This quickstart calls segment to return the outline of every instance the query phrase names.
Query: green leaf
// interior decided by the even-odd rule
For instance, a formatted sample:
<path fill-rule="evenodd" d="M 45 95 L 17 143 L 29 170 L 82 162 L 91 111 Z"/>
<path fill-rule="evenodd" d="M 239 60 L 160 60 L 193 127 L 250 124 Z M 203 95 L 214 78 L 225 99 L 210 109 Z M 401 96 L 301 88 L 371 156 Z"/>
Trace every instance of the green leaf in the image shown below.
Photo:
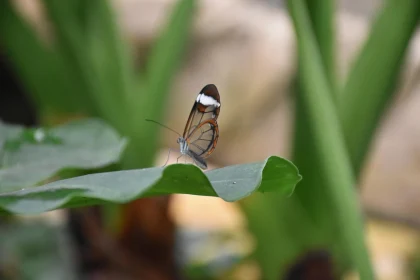
<path fill-rule="evenodd" d="M 373 279 L 373 273 L 367 249 L 365 245 L 362 218 L 354 186 L 356 182 L 346 148 L 339 121 L 327 77 L 323 68 L 320 53 L 311 27 L 306 5 L 302 0 L 289 0 L 288 5 L 297 36 L 301 90 L 300 102 L 308 121 L 308 131 L 313 138 L 314 151 L 318 161 L 315 166 L 319 170 L 319 174 L 323 179 L 325 195 L 322 199 L 331 203 L 330 213 L 326 213 L 332 223 L 336 223 L 339 230 L 336 232 L 352 263 L 358 271 L 361 279 Z"/>
<path fill-rule="evenodd" d="M 49 178 L 64 168 L 82 168 L 86 169 L 102 167 L 118 161 L 121 154 L 126 144 L 126 140 L 122 138 L 112 129 L 100 120 L 90 119 L 91 120 L 74 121 L 58 127 L 33 129 L 14 125 L 8 125 L 0 122 L 0 141 L 1 145 L 0 162 L 0 191 L 5 192 L 31 186 L 41 181 Z"/>
<path fill-rule="evenodd" d="M 128 146 L 123 159 L 123 164 L 124 168 L 130 168 L 149 167 L 152 163 L 159 143 L 158 139 L 160 128 L 143 120 L 147 119 L 151 119 L 162 122 L 165 112 L 167 97 L 174 78 L 184 58 L 186 43 L 188 42 L 194 14 L 195 0 L 180 0 L 175 4 L 170 17 L 162 33 L 154 44 L 147 61 L 144 74 L 140 78 L 140 90 L 141 94 L 135 91 L 127 103 L 127 107 L 130 112 L 130 131 L 127 133 L 133 141 Z M 135 155 L 139 153 L 143 155 L 140 159 Z"/>
<path fill-rule="evenodd" d="M 296 167 L 287 160 L 276 157 L 269 157 L 261 174 L 260 167 L 254 163 L 226 167 L 221 169 L 217 169 L 207 172 L 207 175 L 216 191 L 218 195 L 227 201 L 234 201 L 249 195 L 255 190 L 255 186 L 259 184 L 264 177 L 264 183 L 259 189 L 260 192 L 269 192 L 276 191 L 287 195 L 291 195 L 297 182 L 301 181 L 301 178 Z M 280 190 L 277 186 L 283 186 Z"/>
<path fill-rule="evenodd" d="M 119 31 L 121 29 L 117 26 L 115 15 L 109 0 L 93 0 L 91 1 L 82 1 L 85 9 L 90 14 L 85 14 L 87 31 L 86 38 L 86 50 L 90 59 L 90 66 L 93 70 L 100 90 L 94 93 L 93 98 L 96 103 L 101 103 L 101 115 L 107 116 L 108 121 L 115 125 L 120 131 L 124 131 L 122 127 L 127 123 L 127 115 L 123 113 L 127 107 L 127 97 L 133 94 L 139 94 L 139 89 L 135 84 L 135 73 L 128 47 Z"/>
<path fill-rule="evenodd" d="M 356 175 L 360 172 L 371 142 L 381 117 L 386 109 L 395 92 L 395 88 L 401 71 L 401 67 L 411 39 L 416 29 L 417 24 L 420 18 L 420 1 L 414 0 L 387 0 L 372 27 L 369 37 L 351 69 L 343 91 L 340 95 L 338 112 L 341 120 L 348 150 Z"/>
<path fill-rule="evenodd" d="M 4 53 L 12 64 L 13 68 L 19 76 L 23 83 L 28 93 L 36 104 L 38 112 L 43 110 L 52 108 L 67 111 L 84 110 L 90 105 L 85 98 L 82 103 L 80 96 L 84 97 L 83 91 L 79 81 L 74 79 L 75 73 L 66 67 L 65 61 L 62 55 L 38 37 L 36 33 L 19 13 L 14 8 L 11 0 L 0 1 L 0 36 L 2 39 L 1 43 Z"/>
<path fill-rule="evenodd" d="M 36 221 L 19 223 L 4 223 L 0 229 L 0 265 L 2 268 L 2 279 L 56 279 L 69 280 L 78 279 L 76 265 L 77 260 L 73 256 L 72 252 L 74 244 L 68 233 L 66 226 L 61 226 L 51 225 L 47 222 L 38 221 L 40 220 Z"/>
<path fill-rule="evenodd" d="M 336 101 L 336 87 L 337 83 L 336 66 L 336 53 L 335 49 L 336 45 L 335 11 L 336 7 L 336 0 L 331 0 L 317 1 L 305 0 L 308 7 L 308 13 L 311 19 L 312 24 L 315 37 L 317 41 L 326 75 L 331 88 L 331 93 L 334 95 L 332 100 Z"/>
<path fill-rule="evenodd" d="M 176 193 L 209 196 L 218 196 L 226 201 L 232 202 L 244 198 L 257 190 L 261 192 L 276 191 L 290 196 L 295 186 L 301 179 L 297 169 L 291 162 L 273 155 L 264 162 L 232 166 L 203 173 L 198 167 L 188 164 L 175 164 L 164 168 L 160 167 L 92 174 L 54 182 L 45 185 L 13 192 L 4 192 L 0 194 L 0 209 L 9 213 L 22 214 L 35 214 L 59 208 L 76 207 L 106 203 L 126 203 L 135 199 L 142 197 L 171 194 Z"/>

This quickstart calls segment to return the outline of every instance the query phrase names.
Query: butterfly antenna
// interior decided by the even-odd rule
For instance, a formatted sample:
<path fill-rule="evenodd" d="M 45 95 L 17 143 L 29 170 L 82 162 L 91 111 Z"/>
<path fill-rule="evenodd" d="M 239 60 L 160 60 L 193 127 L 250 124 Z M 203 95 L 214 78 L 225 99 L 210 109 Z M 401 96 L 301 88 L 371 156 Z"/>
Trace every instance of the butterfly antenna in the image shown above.
<path fill-rule="evenodd" d="M 155 123 L 169 130 L 170 130 L 175 133 L 181 137 L 182 137 L 178 132 L 158 122 L 153 120 L 147 119 L 144 120 Z"/>

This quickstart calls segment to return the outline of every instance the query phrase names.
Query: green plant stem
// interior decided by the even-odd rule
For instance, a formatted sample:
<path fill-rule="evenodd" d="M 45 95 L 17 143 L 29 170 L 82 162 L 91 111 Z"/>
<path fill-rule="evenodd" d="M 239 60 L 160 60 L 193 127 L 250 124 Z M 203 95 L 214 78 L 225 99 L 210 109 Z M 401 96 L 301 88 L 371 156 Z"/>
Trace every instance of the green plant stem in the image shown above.
<path fill-rule="evenodd" d="M 371 140 L 380 119 L 394 93 L 403 60 L 410 40 L 415 30 L 420 14 L 420 0 L 386 0 L 380 14 L 372 27 L 371 33 L 355 63 L 351 69 L 339 101 L 339 111 L 347 146 L 355 173 L 359 173 L 370 145 Z"/>
<path fill-rule="evenodd" d="M 363 226 L 357 196 L 354 189 L 355 182 L 340 126 L 327 79 L 324 71 L 314 35 L 313 35 L 306 6 L 303 0 L 289 0 L 288 5 L 293 21 L 297 37 L 299 56 L 299 66 L 302 84 L 302 105 L 307 113 L 310 120 L 310 129 L 313 136 L 316 152 L 320 160 L 319 167 L 325 179 L 325 187 L 329 196 L 325 199 L 331 199 L 334 207 L 331 211 L 331 217 L 338 222 L 343 244 L 349 254 L 351 261 L 356 267 L 362 279 L 374 279 L 367 250 L 364 243 Z"/>
<path fill-rule="evenodd" d="M 112 112 L 110 121 L 117 123 L 122 115 L 121 123 L 118 123 L 118 128 L 123 131 L 123 126 L 128 122 L 127 115 L 123 112 L 127 105 L 129 95 L 138 90 L 135 86 L 134 79 L 134 68 L 130 61 L 130 56 L 127 48 L 123 41 L 118 29 L 112 9 L 108 0 L 93 0 L 84 2 L 87 11 L 94 11 L 94 15 L 91 14 L 86 16 L 86 38 L 87 46 L 86 51 L 91 59 L 90 64 L 96 74 L 96 78 L 101 87 L 101 91 L 96 93 L 93 97 L 96 103 L 104 102 L 104 107 L 106 111 Z"/>
<path fill-rule="evenodd" d="M 156 150 L 159 145 L 158 139 L 160 127 L 145 121 L 145 119 L 152 119 L 161 122 L 165 115 L 166 101 L 174 77 L 184 57 L 186 43 L 188 42 L 194 14 L 195 0 L 182 0 L 177 2 L 165 28 L 163 32 L 159 37 L 153 48 L 147 63 L 145 72 L 140 79 L 140 91 L 144 94 L 139 94 L 135 92 L 128 98 L 127 107 L 130 111 L 131 122 L 129 130 L 132 140 L 135 144 L 129 145 L 123 161 L 125 168 L 140 167 L 146 167 L 152 165 L 155 156 Z"/>
<path fill-rule="evenodd" d="M 302 106 L 299 93 L 295 112 L 296 120 L 295 124 L 294 159 L 306 176 L 296 189 L 294 196 L 287 199 L 275 196 L 253 196 L 240 204 L 247 217 L 248 227 L 252 233 L 257 243 L 254 255 L 260 266 L 263 278 L 269 280 L 283 277 L 290 264 L 304 253 L 315 248 L 326 248 L 335 253 L 335 261 L 340 262 L 341 254 L 335 250 L 340 248 L 334 234 L 337 222 L 330 219 L 332 204 L 329 200 L 318 168 L 319 162 L 309 129 L 311 121 Z M 321 54 L 324 68 L 326 72 L 330 88 L 336 88 L 335 67 L 335 54 L 334 11 L 335 1 L 331 0 L 321 1 L 306 0 L 310 7 L 310 13 Z M 330 91 L 335 102 L 337 98 L 336 90 Z"/>
<path fill-rule="evenodd" d="M 94 54 L 92 50 L 92 37 L 99 36 L 93 32 L 97 29 L 86 29 L 86 22 L 82 23 L 83 17 L 80 16 L 80 1 L 43 0 L 49 17 L 53 24 L 56 37 L 56 47 L 65 58 L 67 67 L 73 70 L 78 76 L 78 82 L 82 84 L 85 92 L 85 98 L 91 101 L 95 106 L 93 114 L 100 116 L 105 119 L 120 130 L 124 125 L 126 117 L 122 104 L 123 98 L 119 98 L 115 92 L 116 88 L 109 85 L 117 78 L 115 77 L 104 79 L 105 71 L 108 68 L 106 62 L 108 60 L 102 61 L 102 68 L 96 67 Z M 103 20 L 101 12 L 86 5 L 93 11 L 90 16 L 91 18 L 88 26 L 91 27 L 91 23 Z M 108 45 L 109 41 L 105 40 L 106 44 L 102 44 L 102 52 L 109 49 Z M 108 2 L 102 1 L 104 5 Z M 110 92 L 109 88 L 115 90 Z M 122 91 L 122 88 L 117 88 Z"/>
<path fill-rule="evenodd" d="M 35 102 L 38 111 L 41 115 L 47 110 L 53 108 L 68 112 L 78 110 L 84 111 L 90 104 L 84 97 L 82 103 L 80 97 L 83 96 L 82 88 L 74 79 L 74 73 L 65 67 L 65 62 L 62 56 L 45 42 L 39 38 L 34 30 L 25 21 L 14 8 L 10 0 L 0 1 L 0 35 L 2 48 L 13 67 L 22 80 L 27 91 L 31 95 L 31 99 Z"/>
<path fill-rule="evenodd" d="M 328 81 L 330 85 L 333 100 L 337 101 L 337 83 L 335 59 L 336 55 L 335 50 L 335 38 L 336 40 L 335 31 L 335 19 L 334 15 L 335 5 L 335 0 L 326 0 L 322 1 L 310 0 L 306 0 L 309 15 L 313 24 L 313 31 L 318 44 L 320 53 L 323 63 Z"/>
<path fill-rule="evenodd" d="M 293 199 L 299 200 L 301 205 L 307 209 L 307 214 L 320 229 L 324 232 L 322 241 L 326 243 L 332 238 L 331 234 L 335 225 L 328 219 L 331 203 L 324 199 L 327 195 L 324 187 L 325 183 L 325 179 L 320 173 L 318 168 L 320 160 L 315 152 L 314 137 L 310 130 L 311 121 L 303 105 L 302 96 L 302 81 L 298 74 L 297 77 L 295 91 L 296 93 L 295 128 L 293 157 L 304 172 L 306 180 L 301 185 Z M 337 97 L 335 87 L 336 83 L 335 72 L 335 44 L 334 13 L 335 1 L 331 0 L 321 1 L 306 0 L 308 7 L 308 11 L 313 28 L 315 37 L 320 51 L 320 55 L 329 85 L 332 100 L 336 103 Z"/>

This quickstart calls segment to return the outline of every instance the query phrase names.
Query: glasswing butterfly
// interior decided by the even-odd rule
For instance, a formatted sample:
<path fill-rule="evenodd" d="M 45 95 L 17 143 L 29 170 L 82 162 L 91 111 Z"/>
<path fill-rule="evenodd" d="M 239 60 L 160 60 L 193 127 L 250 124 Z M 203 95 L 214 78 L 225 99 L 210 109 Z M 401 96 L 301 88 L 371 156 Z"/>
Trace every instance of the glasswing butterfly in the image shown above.
<path fill-rule="evenodd" d="M 217 121 L 220 111 L 221 104 L 219 92 L 214 84 L 208 84 L 201 90 L 196 99 L 190 113 L 182 136 L 177 132 L 172 129 L 152 120 L 147 120 L 161 125 L 173 131 L 179 135 L 177 142 L 180 146 L 181 155 L 177 160 L 184 155 L 189 156 L 201 169 L 207 169 L 207 164 L 205 160 L 214 150 L 217 144 L 219 136 L 219 130 Z"/>

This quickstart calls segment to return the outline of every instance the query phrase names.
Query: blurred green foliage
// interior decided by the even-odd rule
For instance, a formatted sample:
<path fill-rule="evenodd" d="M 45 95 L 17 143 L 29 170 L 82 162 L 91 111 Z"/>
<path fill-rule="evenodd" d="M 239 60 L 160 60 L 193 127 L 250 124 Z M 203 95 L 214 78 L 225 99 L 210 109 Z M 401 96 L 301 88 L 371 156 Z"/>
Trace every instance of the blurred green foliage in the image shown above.
<path fill-rule="evenodd" d="M 404 56 L 420 15 L 420 2 L 413 0 L 386 0 L 371 28 L 370 34 L 343 84 L 337 81 L 335 66 L 335 35 L 334 30 L 335 0 L 319 1 L 289 0 L 288 6 L 294 25 L 297 39 L 299 68 L 296 86 L 297 97 L 294 148 L 294 160 L 305 179 L 299 185 L 291 199 L 287 201 L 283 198 L 253 196 L 241 203 L 249 218 L 249 227 L 254 233 L 258 243 L 255 255 L 261 266 L 264 279 L 279 279 L 297 257 L 312 249 L 327 248 L 333 254 L 339 274 L 347 269 L 356 269 L 362 279 L 374 279 L 373 274 L 364 240 L 363 228 L 356 192 L 357 179 L 376 129 L 387 105 L 395 93 L 395 86 L 398 80 Z"/>
<path fill-rule="evenodd" d="M 175 72 L 182 62 L 186 43 L 189 37 L 191 24 L 194 14 L 195 0 L 180 0 L 175 4 L 168 20 L 151 49 L 146 65 L 139 67 L 143 71 L 135 71 L 130 50 L 122 37 L 109 0 L 40 0 L 48 25 L 48 34 L 41 37 L 15 8 L 13 0 L 0 1 L 0 42 L 3 53 L 8 59 L 25 87 L 26 91 L 34 102 L 43 125 L 49 125 L 59 120 L 82 116 L 93 116 L 102 118 L 130 140 L 121 161 L 119 168 L 126 169 L 148 167 L 153 164 L 154 156 L 159 143 L 158 138 L 159 126 L 146 125 L 145 118 L 161 121 L 164 115 L 167 97 Z M 118 216 L 119 208 L 111 205 L 105 207 L 108 227 L 114 229 L 117 222 L 113 219 Z"/>
<path fill-rule="evenodd" d="M 104 168 L 118 162 L 128 141 L 122 137 L 111 127 L 105 124 L 102 120 L 94 119 L 86 119 L 84 120 L 77 120 L 52 128 L 28 128 L 18 125 L 10 125 L 0 122 L 0 193 L 12 192 L 25 188 L 30 188 L 55 176 L 65 170 L 74 169 L 83 170 Z"/>
<path fill-rule="evenodd" d="M 72 258 L 72 244 L 65 227 L 61 227 L 53 226 L 36 220 L 17 224 L 2 225 L 0 229 L 0 239 L 7 242 L 0 242 L 0 275 L 1 279 L 57 279 L 70 280 L 77 279 L 76 267 L 75 262 Z"/>
<path fill-rule="evenodd" d="M 117 27 L 113 13 L 108 1 L 102 0 L 82 1 L 42 0 L 52 32 L 47 39 L 41 39 L 26 21 L 14 8 L 11 0 L 0 1 L 0 35 L 6 56 L 10 59 L 36 105 L 41 118 L 47 121 L 50 114 L 67 112 L 91 115 L 103 118 L 131 140 L 122 161 L 124 168 L 146 167 L 151 165 L 158 143 L 158 126 L 146 125 L 144 119 L 149 118 L 159 121 L 163 118 L 166 98 L 174 75 L 183 58 L 184 47 L 188 39 L 194 8 L 194 0 L 181 0 L 176 4 L 165 28 L 152 48 L 150 55 L 143 72 L 138 73 L 134 70 L 131 55 Z"/>
<path fill-rule="evenodd" d="M 241 204 L 248 219 L 249 228 L 256 238 L 257 247 L 254 255 L 261 267 L 263 279 L 280 279 L 293 260 L 311 249 L 326 248 L 332 253 L 340 270 L 355 268 L 363 279 L 372 279 L 373 275 L 363 236 L 363 226 L 355 188 L 378 123 L 394 94 L 406 50 L 420 16 L 420 2 L 416 0 L 385 0 L 372 26 L 369 36 L 344 81 L 338 80 L 335 65 L 335 19 L 336 1 L 288 0 L 288 6 L 297 37 L 299 69 L 296 80 L 296 120 L 294 158 L 304 178 L 292 197 L 287 198 L 274 194 L 255 195 L 244 200 Z M 48 40 L 42 40 L 13 8 L 10 0 L 0 1 L 0 28 L 1 44 L 45 120 L 51 114 L 62 112 L 80 113 L 103 117 L 131 140 L 122 162 L 124 168 L 145 167 L 151 165 L 158 143 L 158 126 L 146 125 L 144 118 L 159 120 L 163 118 L 166 96 L 175 72 L 181 61 L 194 13 L 194 0 L 178 0 L 166 27 L 153 47 L 143 72 L 135 73 L 129 52 L 120 35 L 107 1 L 99 0 L 43 0 L 47 16 L 50 21 L 52 33 Z"/>

